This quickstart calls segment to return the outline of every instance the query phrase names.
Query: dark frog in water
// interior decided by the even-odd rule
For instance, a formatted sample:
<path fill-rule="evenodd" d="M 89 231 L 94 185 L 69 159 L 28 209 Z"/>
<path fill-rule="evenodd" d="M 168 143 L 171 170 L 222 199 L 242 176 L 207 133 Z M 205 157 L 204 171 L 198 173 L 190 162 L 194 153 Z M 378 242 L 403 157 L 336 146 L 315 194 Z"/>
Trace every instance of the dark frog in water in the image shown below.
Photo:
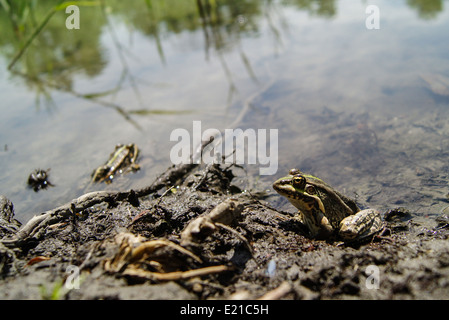
<path fill-rule="evenodd" d="M 135 171 L 140 169 L 139 165 L 136 162 L 139 152 L 138 147 L 134 144 L 122 145 L 124 144 L 118 144 L 114 152 L 110 156 L 109 160 L 103 165 L 99 167 L 93 172 L 92 177 L 92 182 L 100 182 L 111 183 L 114 177 L 118 173 L 126 173 L 131 171 Z"/>
<path fill-rule="evenodd" d="M 312 238 L 328 239 L 335 236 L 344 241 L 351 241 L 363 239 L 373 235 L 384 228 L 379 212 L 373 209 L 360 210 L 354 201 L 339 193 L 319 178 L 301 172 L 297 169 L 292 169 L 286 177 L 281 178 L 274 182 L 273 187 L 279 194 L 286 197 L 295 207 L 299 209 L 299 220 L 306 226 Z"/>

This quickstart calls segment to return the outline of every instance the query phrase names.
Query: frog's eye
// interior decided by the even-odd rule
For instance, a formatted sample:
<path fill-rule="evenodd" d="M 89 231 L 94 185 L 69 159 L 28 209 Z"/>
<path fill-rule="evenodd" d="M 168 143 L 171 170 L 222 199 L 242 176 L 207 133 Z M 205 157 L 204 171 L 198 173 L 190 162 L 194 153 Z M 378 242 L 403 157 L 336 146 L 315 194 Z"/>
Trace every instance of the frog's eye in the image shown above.
<path fill-rule="evenodd" d="M 316 190 L 314 186 L 310 185 L 308 185 L 305 187 L 305 191 L 309 194 L 312 195 L 316 194 Z"/>
<path fill-rule="evenodd" d="M 299 189 L 304 190 L 306 183 L 306 179 L 302 176 L 295 176 L 294 178 L 293 176 L 292 183 L 293 187 Z"/>
<path fill-rule="evenodd" d="M 293 176 L 297 175 L 301 173 L 300 170 L 294 168 L 293 170 L 292 168 L 289 172 L 289 174 Z"/>

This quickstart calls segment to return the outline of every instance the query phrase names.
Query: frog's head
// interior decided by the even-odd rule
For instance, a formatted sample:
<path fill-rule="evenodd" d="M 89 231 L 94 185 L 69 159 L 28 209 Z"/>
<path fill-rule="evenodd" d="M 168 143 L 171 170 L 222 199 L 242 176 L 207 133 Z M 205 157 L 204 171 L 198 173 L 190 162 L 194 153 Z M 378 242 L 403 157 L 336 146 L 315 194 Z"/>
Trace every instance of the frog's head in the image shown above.
<path fill-rule="evenodd" d="M 320 211 L 321 213 L 325 213 L 325 209 L 322 201 L 316 191 L 315 182 L 320 181 L 320 179 L 303 173 L 296 169 L 291 169 L 288 176 L 281 178 L 274 182 L 273 187 L 276 192 L 285 197 L 297 208 L 305 214 Z"/>

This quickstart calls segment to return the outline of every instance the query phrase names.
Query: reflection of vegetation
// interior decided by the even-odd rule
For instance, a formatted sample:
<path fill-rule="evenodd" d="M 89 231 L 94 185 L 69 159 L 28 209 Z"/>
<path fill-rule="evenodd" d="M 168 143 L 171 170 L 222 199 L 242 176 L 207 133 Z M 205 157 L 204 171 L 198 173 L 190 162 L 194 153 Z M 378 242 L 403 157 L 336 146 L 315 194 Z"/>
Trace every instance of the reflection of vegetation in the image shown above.
<path fill-rule="evenodd" d="M 129 81 L 139 99 L 139 82 L 134 79 L 127 62 L 129 52 L 116 34 L 114 21 L 119 21 L 131 29 L 135 29 L 155 42 L 158 54 L 162 63 L 167 64 L 163 39 L 169 34 L 202 30 L 204 37 L 204 46 L 206 59 L 210 58 L 211 54 L 218 58 L 229 83 L 229 100 L 237 90 L 233 82 L 232 73 L 225 59 L 225 52 L 232 50 L 239 52 L 241 61 L 251 79 L 257 82 L 257 76 L 252 67 L 250 57 L 245 54 L 241 45 L 241 36 L 248 34 L 258 34 L 261 18 L 265 19 L 270 31 L 274 35 L 276 47 L 281 43 L 281 31 L 274 22 L 275 13 L 278 7 L 277 3 L 271 0 L 262 1 L 257 0 L 135 0 L 131 2 L 120 0 L 98 0 L 102 5 L 81 9 L 81 30 L 69 30 L 64 27 L 67 15 L 63 9 L 65 5 L 73 3 L 80 6 L 87 4 L 96 5 L 97 1 L 77 1 L 49 0 L 45 1 L 31 0 L 0 0 L 0 26 L 2 33 L 0 40 L 1 54 L 11 62 L 13 72 L 22 76 L 27 85 L 37 93 L 37 104 L 43 98 L 47 105 L 51 104 L 51 91 L 55 89 L 71 93 L 78 97 L 98 103 L 100 93 L 82 94 L 73 92 L 73 79 L 75 75 L 83 74 L 89 77 L 94 77 L 100 74 L 107 62 L 100 40 L 102 33 L 107 32 L 113 39 L 123 70 L 114 89 L 105 89 L 104 92 L 118 92 L 125 81 Z M 337 14 L 337 0 L 282 0 L 281 4 L 290 5 L 320 17 L 331 18 Z M 421 18 L 432 19 L 443 9 L 442 0 L 406 0 L 410 7 L 417 9 Z M 118 110 L 130 122 L 130 114 L 115 104 L 114 109 Z M 134 115 L 150 114 L 159 114 L 143 108 Z M 285 27 L 286 23 L 279 14 L 281 27 Z"/>
<path fill-rule="evenodd" d="M 227 1 L 229 7 L 220 7 L 216 5 L 215 1 L 203 0 L 197 0 L 197 6 L 201 19 L 201 23 L 205 40 L 206 57 L 208 57 L 210 48 L 215 49 L 229 84 L 228 103 L 230 103 L 234 93 L 238 90 L 234 84 L 231 73 L 222 52 L 233 44 L 239 46 L 240 42 L 239 33 L 245 31 L 248 26 L 255 28 L 256 24 L 253 23 L 253 19 L 259 14 L 259 6 L 251 3 L 253 1 L 243 1 L 239 2 L 240 8 L 231 5 L 233 1 Z M 252 79 L 256 79 L 255 75 L 248 59 L 240 47 L 240 56 L 245 67 L 248 73 Z M 227 8 L 230 10 L 223 10 Z"/>
<path fill-rule="evenodd" d="M 40 97 L 44 98 L 47 105 L 51 104 L 50 88 L 45 84 L 50 82 L 57 83 L 59 88 L 71 88 L 73 75 L 81 71 L 90 76 L 98 74 L 105 64 L 99 48 L 99 39 L 101 32 L 101 24 L 99 18 L 95 16 L 95 10 L 85 10 L 83 25 L 89 32 L 83 33 L 65 29 L 65 7 L 70 4 L 55 0 L 42 2 L 37 6 L 35 0 L 17 0 L 11 1 L 1 0 L 2 10 L 0 10 L 0 23 L 3 32 L 0 41 L 0 47 L 5 48 L 4 55 L 11 61 L 9 67 L 14 73 L 23 75 L 27 85 L 35 90 L 37 94 L 37 105 L 39 105 Z M 8 23 L 12 24 L 12 28 L 4 25 Z M 88 4 L 84 0 L 81 4 Z"/>
<path fill-rule="evenodd" d="M 94 11 L 90 10 L 84 11 L 87 16 L 83 19 L 84 27 L 90 31 L 87 35 L 65 29 L 65 14 L 63 9 L 72 2 L 46 1 L 44 5 L 36 6 L 34 1 L 21 0 L 12 2 L 8 7 L 8 0 L 0 0 L 13 27 L 14 33 L 8 33 L 8 28 L 2 28 L 3 32 L 0 42 L 0 46 L 8 48 L 6 55 L 11 59 L 14 52 L 16 56 L 26 50 L 27 55 L 22 62 L 21 70 L 32 71 L 34 75 L 59 73 L 63 70 L 67 71 L 71 66 L 88 64 L 92 60 L 97 61 L 96 56 L 99 50 L 95 50 L 98 46 L 101 25 L 96 17 L 89 15 Z M 89 68 L 80 68 L 90 74 L 97 74 L 98 70 L 93 69 Z M 4 11 L 0 11 L 0 22 L 2 26 L 8 19 L 1 15 Z M 20 18 L 13 12 L 15 8 L 20 12 Z M 33 17 L 32 19 L 23 19 L 28 16 Z M 11 68 L 14 63 L 14 58 L 11 63 Z M 32 16 L 26 12 L 33 12 Z M 28 4 L 27 8 L 24 3 Z"/>
<path fill-rule="evenodd" d="M 12 30 L 13 30 L 16 37 L 21 38 L 28 21 L 36 25 L 35 18 L 33 13 L 36 8 L 36 1 L 16 0 L 17 1 L 0 0 L 0 5 L 3 10 L 0 14 L 6 14 L 12 26 Z M 6 30 L 3 27 L 2 30 Z M 4 20 L 1 21 L 7 21 L 6 19 Z"/>
<path fill-rule="evenodd" d="M 423 19 L 434 19 L 437 15 L 437 14 L 443 10 L 443 5 L 442 0 L 407 0 L 407 4 L 411 7 L 417 9 L 419 17 Z"/>
<path fill-rule="evenodd" d="M 120 19 L 128 24 L 131 28 L 135 28 L 155 41 L 158 54 L 162 63 L 166 63 L 162 40 L 166 33 L 177 33 L 189 31 L 203 30 L 206 59 L 210 57 L 211 49 L 215 52 L 223 68 L 224 73 L 230 84 L 230 96 L 236 89 L 233 83 L 231 73 L 224 57 L 223 52 L 240 46 L 240 34 L 257 31 L 257 24 L 254 20 L 260 16 L 263 2 L 254 0 L 224 0 L 219 2 L 210 0 L 144 0 L 145 6 L 132 6 L 120 0 L 113 0 L 106 3 L 112 8 L 111 13 L 120 15 Z M 240 49 L 242 61 L 252 79 L 256 78 L 251 68 L 249 59 Z"/>
<path fill-rule="evenodd" d="M 106 29 L 111 36 L 123 67 L 122 75 L 119 80 L 119 87 L 126 79 L 130 82 L 138 98 L 138 84 L 133 78 L 128 67 L 126 45 L 121 44 L 115 32 L 114 16 L 118 16 L 120 20 L 155 40 L 161 61 L 166 63 L 161 39 L 165 33 L 177 33 L 187 30 L 204 29 L 206 51 L 208 56 L 210 47 L 217 52 L 226 74 L 229 79 L 231 74 L 221 53 L 239 43 L 239 33 L 254 30 L 257 24 L 252 19 L 259 15 L 260 2 L 253 0 L 232 1 L 226 0 L 219 2 L 208 0 L 141 0 L 137 5 L 119 0 L 100 1 L 104 4 L 100 7 L 81 10 L 81 30 L 66 30 L 65 25 L 66 14 L 55 9 L 61 6 L 62 0 L 50 0 L 37 4 L 37 0 L 0 0 L 0 25 L 5 32 L 0 40 L 3 55 L 9 59 L 12 72 L 23 77 L 28 86 L 37 92 L 37 103 L 43 98 L 47 105 L 52 105 L 51 90 L 57 89 L 74 94 L 72 87 L 73 76 L 81 72 L 90 77 L 98 75 L 106 64 L 100 45 L 101 32 Z M 255 77 L 248 59 L 240 49 L 243 62 L 251 76 Z M 244 17 L 245 23 L 237 23 L 235 18 L 240 15 Z M 89 1 L 75 2 L 70 2 L 76 4 L 85 3 Z M 88 98 L 82 94 L 75 94 L 79 97 Z M 150 111 L 137 114 L 151 114 Z"/>
<path fill-rule="evenodd" d="M 285 0 L 284 2 L 287 4 L 291 4 L 296 6 L 301 10 L 307 10 L 310 14 L 315 15 L 321 16 L 326 18 L 330 18 L 336 15 L 337 11 L 336 7 L 335 0 Z"/>

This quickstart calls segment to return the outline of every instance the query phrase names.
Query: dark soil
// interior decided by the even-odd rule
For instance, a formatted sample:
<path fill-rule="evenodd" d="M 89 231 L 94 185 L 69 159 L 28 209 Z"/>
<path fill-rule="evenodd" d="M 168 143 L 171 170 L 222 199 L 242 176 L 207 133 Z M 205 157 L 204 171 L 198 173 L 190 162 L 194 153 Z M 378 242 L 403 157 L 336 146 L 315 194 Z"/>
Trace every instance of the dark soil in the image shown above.
<path fill-rule="evenodd" d="M 260 298 L 267 294 L 272 299 L 449 299 L 449 221 L 443 216 L 426 220 L 410 214 L 404 209 L 393 210 L 384 215 L 388 229 L 381 235 L 362 243 L 346 244 L 314 240 L 306 237 L 303 228 L 294 218 L 294 214 L 277 210 L 269 206 L 262 197 L 243 192 L 234 185 L 234 175 L 242 172 L 240 168 L 217 166 L 195 167 L 176 188 L 163 189 L 130 203 L 126 200 L 109 203 L 100 203 L 47 226 L 37 237 L 30 237 L 14 244 L 5 240 L 13 238 L 19 224 L 14 220 L 12 206 L 6 198 L 2 198 L 2 217 L 0 221 L 0 273 L 0 299 L 246 299 Z M 182 243 L 181 233 L 196 217 L 207 216 L 217 205 L 230 198 L 241 204 L 242 211 L 225 221 L 201 230 L 189 244 Z M 171 247 L 159 247 L 149 251 L 137 262 L 129 258 L 121 260 L 127 247 L 116 239 L 118 234 L 142 235 L 147 240 L 166 239 L 187 249 L 191 255 Z M 223 265 L 224 270 L 187 277 L 188 271 Z M 73 286 L 73 265 L 80 272 L 79 289 Z M 176 272 L 179 279 L 167 280 L 154 276 Z M 124 272 L 131 264 L 143 273 L 137 275 Z M 107 268 L 108 260 L 114 267 Z"/>

